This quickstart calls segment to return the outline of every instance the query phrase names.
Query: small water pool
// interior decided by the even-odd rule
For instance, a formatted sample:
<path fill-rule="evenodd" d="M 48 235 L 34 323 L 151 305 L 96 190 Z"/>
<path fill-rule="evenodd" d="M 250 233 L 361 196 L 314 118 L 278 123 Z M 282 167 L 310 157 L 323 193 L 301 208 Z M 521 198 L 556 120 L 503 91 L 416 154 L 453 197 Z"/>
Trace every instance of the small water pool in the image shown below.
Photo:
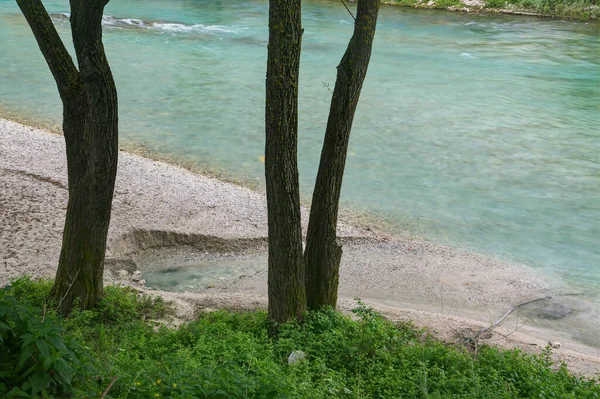
<path fill-rule="evenodd" d="M 157 252 L 153 251 L 141 255 L 136 261 L 148 288 L 176 292 L 198 292 L 215 287 L 231 285 L 244 278 L 267 272 L 267 261 L 266 256 L 248 255 L 219 254 L 200 252 L 170 250 Z"/>

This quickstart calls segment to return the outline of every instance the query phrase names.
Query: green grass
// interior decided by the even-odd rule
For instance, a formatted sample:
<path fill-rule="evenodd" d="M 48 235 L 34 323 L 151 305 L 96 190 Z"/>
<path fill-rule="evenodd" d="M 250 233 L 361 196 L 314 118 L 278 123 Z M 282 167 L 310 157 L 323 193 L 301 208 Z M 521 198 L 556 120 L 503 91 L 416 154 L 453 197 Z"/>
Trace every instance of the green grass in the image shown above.
<path fill-rule="evenodd" d="M 487 347 L 480 348 L 476 358 L 464 348 L 445 345 L 408 324 L 393 324 L 371 309 L 359 303 L 353 319 L 330 310 L 307 313 L 304 323 L 289 323 L 282 326 L 276 338 L 268 337 L 265 312 L 242 313 L 216 312 L 207 314 L 176 329 L 163 328 L 152 318 L 164 316 L 170 309 L 163 301 L 139 296 L 130 289 L 107 287 L 105 297 L 96 310 L 75 312 L 69 319 L 60 320 L 54 311 L 56 305 L 45 301 L 51 283 L 20 279 L 0 291 L 0 382 L 0 396 L 6 397 L 9 391 L 18 397 L 28 393 L 44 397 L 99 397 L 116 375 L 116 380 L 106 397 L 115 398 L 385 398 L 600 398 L 600 388 L 595 381 L 581 379 L 569 374 L 563 365 L 554 372 L 549 351 L 539 356 Z M 296 349 L 308 354 L 306 360 L 292 365 L 287 364 L 288 355 Z"/>
<path fill-rule="evenodd" d="M 460 0 L 437 0 L 435 3 L 434 8 L 445 9 L 452 6 L 457 7 L 462 6 L 462 4 Z"/>

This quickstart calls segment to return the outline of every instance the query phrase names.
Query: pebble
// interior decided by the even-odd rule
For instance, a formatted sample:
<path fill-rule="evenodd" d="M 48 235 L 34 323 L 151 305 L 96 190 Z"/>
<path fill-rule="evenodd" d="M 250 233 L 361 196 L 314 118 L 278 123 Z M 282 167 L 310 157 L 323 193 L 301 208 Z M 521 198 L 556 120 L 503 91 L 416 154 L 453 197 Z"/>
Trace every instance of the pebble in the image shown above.
<path fill-rule="evenodd" d="M 295 350 L 289 355 L 288 360 L 288 364 L 295 364 L 305 360 L 306 356 L 306 353 L 300 350 Z"/>

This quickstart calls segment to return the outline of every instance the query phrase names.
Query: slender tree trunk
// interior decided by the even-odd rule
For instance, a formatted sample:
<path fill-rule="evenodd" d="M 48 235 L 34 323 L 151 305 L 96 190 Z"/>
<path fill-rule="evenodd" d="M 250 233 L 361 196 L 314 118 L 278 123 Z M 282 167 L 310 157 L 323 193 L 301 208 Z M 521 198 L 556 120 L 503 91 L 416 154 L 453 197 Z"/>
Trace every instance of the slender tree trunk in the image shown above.
<path fill-rule="evenodd" d="M 116 175 L 118 154 L 118 108 L 116 88 L 103 47 L 101 21 L 106 0 L 71 0 L 71 30 L 79 68 L 77 69 L 65 48 L 40 0 L 16 0 L 26 18 L 54 77 L 63 103 L 63 129 L 66 145 L 68 174 L 69 196 L 62 246 L 56 278 L 51 294 L 60 304 L 60 311 L 67 316 L 77 300 L 83 309 L 92 308 L 103 293 L 103 271 L 107 237 Z"/>
<path fill-rule="evenodd" d="M 368 68 L 376 26 L 380 0 L 358 0 L 357 12 L 353 34 L 346 51 L 337 69 L 337 78 L 333 94 L 323 147 L 312 201 L 305 254 L 306 266 L 306 292 L 308 309 L 315 310 L 327 305 L 335 308 L 337 301 L 340 265 L 342 250 L 336 239 L 337 224 L 339 201 L 351 128 L 360 93 Z"/>
<path fill-rule="evenodd" d="M 303 30 L 301 26 L 301 0 L 269 0 L 269 37 L 266 82 L 266 107 L 265 118 L 266 126 L 265 171 L 267 196 L 269 245 L 268 256 L 268 271 L 269 319 L 276 323 L 282 323 L 294 318 L 300 319 L 306 308 L 302 243 L 297 155 L 298 89 L 301 41 Z"/>

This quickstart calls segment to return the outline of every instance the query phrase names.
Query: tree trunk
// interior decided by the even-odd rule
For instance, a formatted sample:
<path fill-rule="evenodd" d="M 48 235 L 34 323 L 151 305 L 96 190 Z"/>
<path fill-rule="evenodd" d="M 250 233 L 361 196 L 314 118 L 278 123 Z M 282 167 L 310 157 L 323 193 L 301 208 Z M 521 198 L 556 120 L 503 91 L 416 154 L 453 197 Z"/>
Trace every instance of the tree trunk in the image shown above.
<path fill-rule="evenodd" d="M 379 9 L 380 0 L 358 0 L 357 13 L 353 34 L 346 51 L 337 69 L 337 78 L 332 98 L 324 142 L 312 201 L 305 254 L 306 266 L 306 292 L 308 309 L 315 310 L 327 305 L 335 308 L 337 301 L 339 273 L 342 250 L 336 239 L 337 224 L 339 201 L 351 128 L 363 82 L 366 75 L 371 53 Z"/>
<path fill-rule="evenodd" d="M 266 83 L 266 105 L 265 120 L 266 126 L 265 169 L 268 215 L 269 248 L 268 253 L 268 271 L 269 319 L 276 323 L 282 323 L 294 318 L 300 319 L 306 308 L 304 278 L 304 263 L 303 259 L 297 157 L 298 89 L 301 40 L 303 31 L 301 25 L 301 0 L 270 0 L 269 13 L 269 38 Z"/>
<path fill-rule="evenodd" d="M 61 314 L 68 315 L 77 300 L 81 308 L 88 309 L 94 306 L 103 293 L 103 273 L 106 245 L 118 161 L 118 108 L 116 88 L 103 47 L 101 22 L 104 7 L 109 1 L 89 0 L 71 0 L 71 29 L 79 70 L 75 66 L 58 35 L 40 0 L 16 0 L 26 18 L 55 79 L 63 105 L 63 129 L 66 145 L 69 194 L 63 240 L 57 273 L 51 296 L 59 302 Z"/>

